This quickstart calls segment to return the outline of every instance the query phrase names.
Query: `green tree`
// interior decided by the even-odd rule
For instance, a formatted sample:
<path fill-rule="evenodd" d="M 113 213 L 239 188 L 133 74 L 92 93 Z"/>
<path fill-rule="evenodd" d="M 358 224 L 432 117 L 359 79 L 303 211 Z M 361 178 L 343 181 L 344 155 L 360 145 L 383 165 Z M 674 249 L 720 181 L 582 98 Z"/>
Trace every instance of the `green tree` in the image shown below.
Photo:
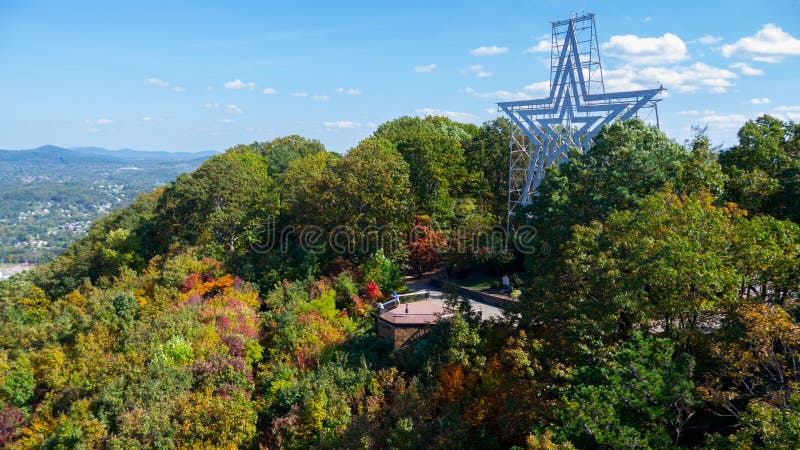
<path fill-rule="evenodd" d="M 800 290 L 800 273 L 796 270 L 800 257 L 800 226 L 788 220 L 779 220 L 771 216 L 761 215 L 746 219 L 737 220 L 735 233 L 731 238 L 734 257 L 734 266 L 738 274 L 740 282 L 739 295 L 743 300 L 757 298 L 774 303 L 783 304 L 788 299 L 795 297 Z"/>
<path fill-rule="evenodd" d="M 366 283 L 371 281 L 377 283 L 381 290 L 387 295 L 394 291 L 401 291 L 404 286 L 400 269 L 395 263 L 386 256 L 381 248 L 375 254 L 366 261 L 363 266 L 363 279 Z"/>
<path fill-rule="evenodd" d="M 289 162 L 287 170 L 280 176 L 280 188 L 282 201 L 281 208 L 281 225 L 314 224 L 324 223 L 328 208 L 320 208 L 318 197 L 320 193 L 333 188 L 337 181 L 331 168 L 340 162 L 342 157 L 336 153 L 326 152 L 317 152 Z"/>
<path fill-rule="evenodd" d="M 463 187 L 467 176 L 463 146 L 472 138 L 476 130 L 474 125 L 459 124 L 444 117 L 403 117 L 383 124 L 375 132 L 374 137 L 386 139 L 395 145 L 398 151 L 408 164 L 415 211 L 430 215 L 434 220 L 434 224 L 438 225 L 449 217 L 453 199 L 463 194 Z"/>
<path fill-rule="evenodd" d="M 797 194 L 795 181 L 800 170 L 798 125 L 790 122 L 785 123 L 769 115 L 764 115 L 754 120 L 748 121 L 738 132 L 739 143 L 720 154 L 720 162 L 729 179 L 726 189 L 728 199 L 739 204 L 752 213 L 766 213 L 782 218 L 788 217 L 797 220 L 800 216 L 793 194 Z"/>
<path fill-rule="evenodd" d="M 235 149 L 209 159 L 192 174 L 179 177 L 177 181 L 166 188 L 158 207 L 161 240 L 168 242 L 176 237 L 187 244 L 217 246 L 230 255 L 248 253 L 251 244 L 258 242 L 258 232 L 262 230 L 269 216 L 277 213 L 278 197 L 268 173 L 268 166 L 260 155 L 252 151 Z"/>
<path fill-rule="evenodd" d="M 16 406 L 26 406 L 33 396 L 35 387 L 35 381 L 30 362 L 27 357 L 19 356 L 14 360 L 5 376 L 5 381 L 2 387 L 2 391 L 9 404 Z"/>
<path fill-rule="evenodd" d="M 588 367 L 582 369 L 570 378 L 573 387 L 563 400 L 562 416 L 565 432 L 571 441 L 581 448 L 599 445 L 612 448 L 669 448 L 678 445 L 684 428 L 693 415 L 696 404 L 691 377 L 694 366 L 694 359 L 687 354 L 676 355 L 671 340 L 635 334 L 631 342 L 621 345 L 614 354 L 612 359 L 602 367 Z"/>
<path fill-rule="evenodd" d="M 464 195 L 476 199 L 482 208 L 498 217 L 505 217 L 507 205 L 507 190 L 509 163 L 509 143 L 512 127 L 512 123 L 507 118 L 497 118 L 482 125 L 472 139 L 467 142 L 464 148 L 465 164 L 469 177 L 464 190 Z"/>
<path fill-rule="evenodd" d="M 549 287 L 552 294 L 545 298 L 529 299 L 529 319 L 542 324 L 543 329 L 576 343 L 571 350 L 583 349 L 587 357 L 596 358 L 595 351 L 623 338 L 627 338 L 635 330 L 661 329 L 682 342 L 697 334 L 697 328 L 720 315 L 732 312 L 738 299 L 739 279 L 734 269 L 730 242 L 734 232 L 734 219 L 741 212 L 714 206 L 710 194 L 679 196 L 667 191 L 644 197 L 639 207 L 629 211 L 614 211 L 604 223 L 594 222 L 588 226 L 576 226 L 572 239 L 564 247 L 564 271 L 557 276 L 563 284 Z"/>
<path fill-rule="evenodd" d="M 548 168 L 547 176 L 539 187 L 539 194 L 528 208 L 517 213 L 517 224 L 526 224 L 537 231 L 531 246 L 538 251 L 526 258 L 527 285 L 533 289 L 529 297 L 546 296 L 550 287 L 557 284 L 563 260 L 563 245 L 571 238 L 574 225 L 588 226 L 592 221 L 602 222 L 615 210 L 634 209 L 646 195 L 670 185 L 675 192 L 713 191 L 719 187 L 719 170 L 706 144 L 695 141 L 691 150 L 676 143 L 662 132 L 635 119 L 622 122 L 616 122 L 604 128 L 597 136 L 592 147 L 585 153 L 575 150 L 571 151 L 567 162 Z"/>
<path fill-rule="evenodd" d="M 800 406 L 800 394 L 794 394 L 788 408 L 779 408 L 764 401 L 754 401 L 749 404 L 741 419 L 741 427 L 734 433 L 728 436 L 722 436 L 718 434 L 711 435 L 707 440 L 707 449 L 737 449 L 742 450 L 761 447 L 768 448 L 800 448 Z"/>
<path fill-rule="evenodd" d="M 410 188 L 408 174 L 408 166 L 392 144 L 382 139 L 368 138 L 348 152 L 345 157 L 330 166 L 329 172 L 321 177 L 312 197 L 316 201 L 315 213 L 311 213 L 310 219 L 302 222 L 320 227 L 334 235 L 328 241 L 333 243 L 335 253 L 362 258 L 380 249 L 393 256 L 404 250 L 403 234 L 409 228 L 410 214 Z"/>
<path fill-rule="evenodd" d="M 291 163 L 296 160 L 302 158 L 312 155 L 326 152 L 324 145 L 317 140 L 312 140 L 296 135 L 283 137 L 277 138 L 269 142 L 258 145 L 267 162 L 269 169 L 269 176 L 274 179 L 286 171 Z"/>

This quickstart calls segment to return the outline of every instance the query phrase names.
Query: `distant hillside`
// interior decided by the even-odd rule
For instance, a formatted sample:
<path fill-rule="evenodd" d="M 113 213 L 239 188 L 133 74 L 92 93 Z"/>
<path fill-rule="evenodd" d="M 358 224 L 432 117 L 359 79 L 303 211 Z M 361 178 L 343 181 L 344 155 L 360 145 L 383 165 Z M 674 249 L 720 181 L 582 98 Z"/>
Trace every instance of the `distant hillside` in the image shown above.
<path fill-rule="evenodd" d="M 0 161 L 7 161 L 37 163 L 42 162 L 79 163 L 96 162 L 121 162 L 121 159 L 97 154 L 87 154 L 55 146 L 46 145 L 35 149 L 23 150 L 0 150 Z"/>
<path fill-rule="evenodd" d="M 115 160 L 130 161 L 182 161 L 199 159 L 203 160 L 220 152 L 213 150 L 194 152 L 173 152 L 160 150 L 150 151 L 125 148 L 117 150 L 112 150 L 100 147 L 72 147 L 68 148 L 51 145 L 44 145 L 33 149 L 7 150 L 0 150 L 0 160 L 23 160 L 57 158 L 64 158 L 70 160 L 95 160 L 99 158 L 105 161 Z"/>
<path fill-rule="evenodd" d="M 96 147 L 65 148 L 51 145 L 46 145 L 34 149 L 20 150 L 0 150 L 0 262 L 20 262 L 49 259 L 62 252 L 70 242 L 83 235 L 91 222 L 112 210 L 128 204 L 139 194 L 174 180 L 179 174 L 192 172 L 215 151 L 185 152 L 147 151 L 124 149 L 115 151 Z"/>
<path fill-rule="evenodd" d="M 126 148 L 117 150 L 111 150 L 99 147 L 72 147 L 69 149 L 79 153 L 107 156 L 128 160 L 161 160 L 166 161 L 189 160 L 202 158 L 203 160 L 219 152 L 214 150 L 194 152 L 174 152 L 158 150 L 154 151 L 145 151 Z"/>

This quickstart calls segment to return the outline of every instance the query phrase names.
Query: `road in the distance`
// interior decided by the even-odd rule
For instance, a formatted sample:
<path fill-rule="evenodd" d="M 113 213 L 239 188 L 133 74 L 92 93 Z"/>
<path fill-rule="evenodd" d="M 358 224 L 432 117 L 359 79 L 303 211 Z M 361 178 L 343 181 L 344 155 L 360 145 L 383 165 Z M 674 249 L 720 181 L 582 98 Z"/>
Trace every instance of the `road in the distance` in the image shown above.
<path fill-rule="evenodd" d="M 3 280 L 9 278 L 14 275 L 34 268 L 34 264 L 20 264 L 14 265 L 4 264 L 0 264 L 0 280 Z"/>

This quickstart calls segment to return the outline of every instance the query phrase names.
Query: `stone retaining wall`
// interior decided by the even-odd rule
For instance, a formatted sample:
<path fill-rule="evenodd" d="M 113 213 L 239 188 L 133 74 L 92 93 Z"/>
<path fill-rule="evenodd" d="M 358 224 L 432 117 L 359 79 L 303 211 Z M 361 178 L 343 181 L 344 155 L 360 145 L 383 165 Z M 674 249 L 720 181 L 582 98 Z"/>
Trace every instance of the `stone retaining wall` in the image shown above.
<path fill-rule="evenodd" d="M 468 298 L 503 309 L 506 309 L 513 305 L 516 301 L 506 296 L 484 292 L 460 286 L 457 286 L 458 293 Z M 445 280 L 434 278 L 430 278 L 430 285 L 443 289 L 447 283 Z"/>

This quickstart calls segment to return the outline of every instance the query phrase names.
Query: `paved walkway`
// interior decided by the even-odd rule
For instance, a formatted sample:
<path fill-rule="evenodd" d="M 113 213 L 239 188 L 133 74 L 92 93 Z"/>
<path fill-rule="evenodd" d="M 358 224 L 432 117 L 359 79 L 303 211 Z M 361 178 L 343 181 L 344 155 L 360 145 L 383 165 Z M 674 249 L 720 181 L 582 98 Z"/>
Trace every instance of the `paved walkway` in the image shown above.
<path fill-rule="evenodd" d="M 442 304 L 444 303 L 444 294 L 441 290 L 430 285 L 427 279 L 421 279 L 417 280 L 409 280 L 406 284 L 410 292 L 414 292 L 422 290 L 428 290 L 431 294 L 430 300 Z M 469 299 L 470 303 L 474 311 L 481 312 L 483 320 L 488 320 L 493 317 L 502 317 L 503 313 L 503 310 L 495 306 L 490 305 L 474 300 Z"/>

